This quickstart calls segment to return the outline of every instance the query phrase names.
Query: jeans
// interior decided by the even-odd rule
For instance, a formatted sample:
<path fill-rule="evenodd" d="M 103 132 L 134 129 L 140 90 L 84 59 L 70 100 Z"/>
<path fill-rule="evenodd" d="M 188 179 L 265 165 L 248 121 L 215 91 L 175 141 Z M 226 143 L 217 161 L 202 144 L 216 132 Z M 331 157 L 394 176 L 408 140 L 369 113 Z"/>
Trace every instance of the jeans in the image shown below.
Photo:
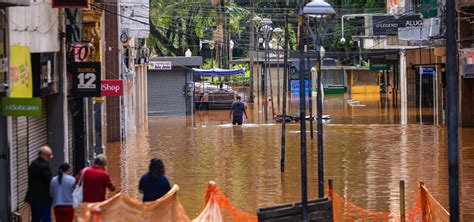
<path fill-rule="evenodd" d="M 51 204 L 47 203 L 33 203 L 35 204 L 31 204 L 32 220 L 32 222 L 51 222 Z"/>

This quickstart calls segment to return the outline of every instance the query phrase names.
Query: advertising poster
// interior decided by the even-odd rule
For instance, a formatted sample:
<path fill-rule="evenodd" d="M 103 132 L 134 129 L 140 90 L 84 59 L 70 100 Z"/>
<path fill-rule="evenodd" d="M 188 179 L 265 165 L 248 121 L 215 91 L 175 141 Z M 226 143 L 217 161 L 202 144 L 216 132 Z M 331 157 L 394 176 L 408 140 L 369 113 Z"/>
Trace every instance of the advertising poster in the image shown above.
<path fill-rule="evenodd" d="M 9 80 L 10 98 L 31 98 L 33 95 L 33 85 L 32 72 L 30 51 L 28 47 L 16 45 L 12 45 L 10 49 L 10 65 Z"/>

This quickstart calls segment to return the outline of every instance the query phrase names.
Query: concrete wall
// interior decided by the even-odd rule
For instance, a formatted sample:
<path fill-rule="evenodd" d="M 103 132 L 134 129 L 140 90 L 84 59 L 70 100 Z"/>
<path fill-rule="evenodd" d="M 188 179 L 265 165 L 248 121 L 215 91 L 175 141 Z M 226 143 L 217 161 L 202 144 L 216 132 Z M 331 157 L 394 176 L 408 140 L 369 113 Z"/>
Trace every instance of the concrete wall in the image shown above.
<path fill-rule="evenodd" d="M 10 30 L 10 41 L 11 45 L 21 45 L 30 47 L 30 51 L 33 53 L 46 52 L 55 52 L 60 50 L 60 45 L 58 39 L 58 21 L 59 9 L 51 7 L 52 0 L 46 0 L 40 2 L 36 1 L 27 7 L 12 7 L 8 8 L 8 15 Z"/>

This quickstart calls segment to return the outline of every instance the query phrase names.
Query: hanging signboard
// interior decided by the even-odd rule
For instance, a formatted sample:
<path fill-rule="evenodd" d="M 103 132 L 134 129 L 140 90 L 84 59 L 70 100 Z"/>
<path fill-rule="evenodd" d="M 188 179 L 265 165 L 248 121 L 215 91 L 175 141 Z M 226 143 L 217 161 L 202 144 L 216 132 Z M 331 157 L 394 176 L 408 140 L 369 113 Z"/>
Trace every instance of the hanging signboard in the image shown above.
<path fill-rule="evenodd" d="M 10 48 L 10 61 L 9 80 L 10 98 L 31 98 L 33 95 L 33 85 L 32 72 L 30 51 L 28 47 L 16 45 L 12 45 Z"/>
<path fill-rule="evenodd" d="M 79 62 L 73 64 L 71 69 L 73 83 L 72 88 L 72 95 L 75 97 L 101 97 L 101 66 L 100 62 Z"/>
<path fill-rule="evenodd" d="M 380 16 L 372 16 L 372 25 L 373 35 L 398 35 L 398 28 L 411 27 L 423 27 L 423 19 L 418 15 L 401 15 L 398 19 L 391 15 L 382 15 Z"/>
<path fill-rule="evenodd" d="M 464 64 L 463 69 L 464 72 L 463 75 L 464 78 L 474 78 L 474 64 Z"/>
<path fill-rule="evenodd" d="M 419 69 L 420 74 L 425 75 L 435 75 L 436 73 L 436 67 L 420 67 L 420 71 Z"/>
<path fill-rule="evenodd" d="M 42 112 L 42 102 L 41 98 L 10 98 L 4 97 L 2 100 L 2 107 L 1 105 L 2 112 L 4 116 L 40 116 Z"/>
<path fill-rule="evenodd" d="M 52 4 L 53 8 L 83 8 L 88 7 L 88 0 L 53 0 Z"/>
<path fill-rule="evenodd" d="M 153 61 L 155 62 L 150 62 L 148 68 L 151 70 L 172 70 L 172 62 L 170 61 Z"/>
<path fill-rule="evenodd" d="M 58 86 L 57 81 L 58 77 L 54 70 L 55 64 L 55 59 L 54 53 L 48 52 L 50 53 L 32 53 L 31 56 L 32 60 L 33 82 L 33 93 L 35 97 L 41 97 L 50 95 L 54 94 L 58 92 Z"/>
<path fill-rule="evenodd" d="M 123 96 L 123 80 L 102 80 L 101 83 L 101 95 L 104 96 Z"/>

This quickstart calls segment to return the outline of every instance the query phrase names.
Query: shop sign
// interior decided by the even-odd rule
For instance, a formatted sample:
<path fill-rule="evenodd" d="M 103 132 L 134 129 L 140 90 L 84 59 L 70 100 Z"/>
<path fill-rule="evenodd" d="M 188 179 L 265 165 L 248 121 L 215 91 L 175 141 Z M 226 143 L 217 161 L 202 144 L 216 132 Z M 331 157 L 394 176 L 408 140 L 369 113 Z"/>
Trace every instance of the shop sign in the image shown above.
<path fill-rule="evenodd" d="M 42 112 L 42 102 L 41 98 L 10 98 L 4 97 L 2 100 L 2 107 L 1 105 L 2 112 L 4 116 L 40 116 Z"/>
<path fill-rule="evenodd" d="M 170 61 L 154 61 L 149 63 L 149 69 L 152 70 L 172 70 L 172 62 Z"/>
<path fill-rule="evenodd" d="M 88 0 L 53 0 L 52 4 L 53 8 L 83 8 L 88 7 Z"/>
<path fill-rule="evenodd" d="M 10 59 L 9 82 L 9 86 L 10 92 L 9 96 L 12 98 L 31 98 L 33 95 L 33 86 L 32 71 L 30 51 L 28 47 L 16 45 L 12 45 L 10 48 Z"/>
<path fill-rule="evenodd" d="M 123 80 L 102 80 L 101 83 L 101 95 L 104 96 L 123 96 Z"/>
<path fill-rule="evenodd" d="M 299 92 L 300 88 L 300 80 L 291 80 L 290 83 L 290 90 L 293 92 Z M 309 80 L 305 80 L 304 83 L 304 88 L 305 86 L 304 90 L 307 92 L 309 90 L 310 82 Z"/>
<path fill-rule="evenodd" d="M 390 53 L 386 54 L 376 54 L 368 55 L 368 59 L 370 60 L 370 63 L 381 64 L 390 64 L 397 63 L 398 61 L 398 54 Z"/>
<path fill-rule="evenodd" d="M 435 75 L 436 73 L 436 67 L 420 67 L 419 73 L 422 75 Z"/>
<path fill-rule="evenodd" d="M 75 97 L 101 97 L 101 66 L 100 62 L 79 62 L 73 64 L 71 69 L 73 83 L 72 88 L 72 95 Z"/>
<path fill-rule="evenodd" d="M 463 73 L 464 78 L 474 78 L 474 64 L 464 64 L 463 69 L 464 72 Z"/>
<path fill-rule="evenodd" d="M 398 35 L 398 28 L 411 27 L 423 27 L 423 19 L 418 15 L 402 15 L 397 19 L 391 15 L 384 15 L 380 16 L 372 16 L 372 25 L 373 35 Z"/>
<path fill-rule="evenodd" d="M 369 69 L 371 70 L 369 71 L 377 71 L 388 70 L 390 69 L 390 65 L 388 64 L 371 64 Z"/>

